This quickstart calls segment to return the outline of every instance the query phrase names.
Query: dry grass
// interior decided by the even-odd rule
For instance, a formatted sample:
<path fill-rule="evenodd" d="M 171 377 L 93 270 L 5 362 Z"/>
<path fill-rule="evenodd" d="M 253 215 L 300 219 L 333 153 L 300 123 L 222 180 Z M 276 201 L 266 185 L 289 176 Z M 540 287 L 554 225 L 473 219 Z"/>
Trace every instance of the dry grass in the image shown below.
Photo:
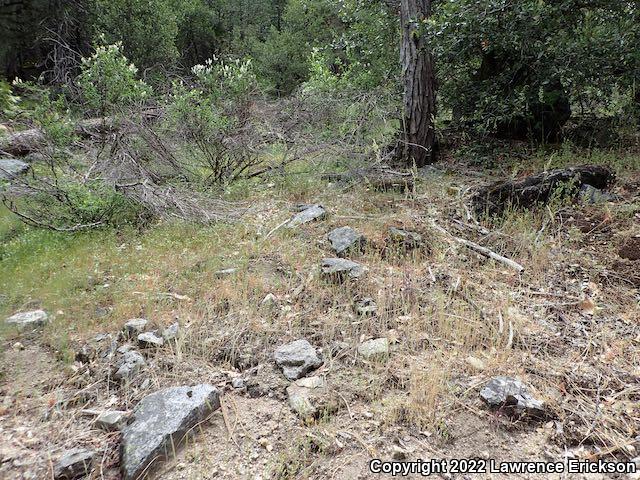
<path fill-rule="evenodd" d="M 637 286 L 626 282 L 613 246 L 615 237 L 637 233 L 638 195 L 618 205 L 587 207 L 559 203 L 535 213 L 509 212 L 504 218 L 485 223 L 490 234 L 456 230 L 451 217 L 465 220 L 464 195 L 466 178 L 451 173 L 420 180 L 413 194 L 374 192 L 362 186 L 329 186 L 318 180 L 305 180 L 298 189 L 281 178 L 252 186 L 253 210 L 239 223 L 207 227 L 161 223 L 144 232 L 101 232 L 67 237 L 29 230 L 4 246 L 0 282 L 4 297 L 0 314 L 38 304 L 57 314 L 45 333 L 46 341 L 68 359 L 76 345 L 96 333 L 117 330 L 126 319 L 143 316 L 159 327 L 179 320 L 186 336 L 156 359 L 151 386 L 130 385 L 128 404 L 156 385 L 223 378 L 207 369 L 243 371 L 258 365 L 270 365 L 275 346 L 302 337 L 321 348 L 326 361 L 323 372 L 340 395 L 341 415 L 351 415 L 356 406 L 373 410 L 381 421 L 380 429 L 401 426 L 411 431 L 433 431 L 441 445 L 449 441 L 449 417 L 459 411 L 471 412 L 484 421 L 486 413 L 477 402 L 477 389 L 493 374 L 520 376 L 544 398 L 565 431 L 552 440 L 567 446 L 590 446 L 592 454 L 632 456 L 633 436 L 638 434 L 640 388 Z M 347 225 L 362 231 L 370 242 L 357 259 L 370 269 L 363 280 L 338 286 L 319 278 L 319 261 L 330 254 L 325 236 L 332 228 Z M 325 453 L 306 433 L 273 468 L 279 478 L 303 478 Z M 301 202 L 322 202 L 331 212 L 329 219 L 290 231 L 281 228 L 265 241 L 262 237 L 290 215 L 289 206 Z M 525 265 L 524 275 L 480 256 L 430 228 L 433 219 L 453 233 L 471 239 Z M 617 225 L 601 247 L 597 230 L 581 232 L 567 221 L 566 212 L 580 215 L 592 208 Z M 394 225 L 423 233 L 427 248 L 407 254 L 387 248 L 386 229 Z M 391 340 L 391 354 L 386 361 L 362 362 L 355 350 L 362 340 L 383 336 Z M 378 305 L 378 315 L 362 317 L 354 313 L 355 300 L 371 296 Z M 235 274 L 219 278 L 214 272 L 227 267 L 238 268 Z M 328 430 L 336 426 L 330 414 L 317 425 Z M 260 303 L 269 292 L 279 299 L 271 307 Z M 340 342 L 340 354 L 331 356 Z"/>

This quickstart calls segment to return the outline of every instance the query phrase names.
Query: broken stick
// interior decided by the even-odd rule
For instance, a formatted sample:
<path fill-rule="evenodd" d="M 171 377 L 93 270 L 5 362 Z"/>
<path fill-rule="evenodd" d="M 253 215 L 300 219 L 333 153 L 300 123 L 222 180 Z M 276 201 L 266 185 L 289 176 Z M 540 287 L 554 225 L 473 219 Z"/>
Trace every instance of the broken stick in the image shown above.
<path fill-rule="evenodd" d="M 452 237 L 454 240 L 484 256 L 490 258 L 516 270 L 521 274 L 525 269 L 523 266 L 516 262 L 492 251 L 487 248 L 468 240 L 455 236 L 442 227 L 433 222 L 432 223 L 433 227 L 438 231 Z"/>

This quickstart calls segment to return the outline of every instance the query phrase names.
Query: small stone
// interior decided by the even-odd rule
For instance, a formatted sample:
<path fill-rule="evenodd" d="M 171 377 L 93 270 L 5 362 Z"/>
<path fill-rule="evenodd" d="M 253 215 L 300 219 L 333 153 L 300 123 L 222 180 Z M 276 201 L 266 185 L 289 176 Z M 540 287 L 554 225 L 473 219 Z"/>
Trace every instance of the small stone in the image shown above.
<path fill-rule="evenodd" d="M 408 250 L 419 248 L 423 243 L 423 237 L 418 233 L 393 227 L 389 227 L 389 237 L 392 243 L 405 249 Z"/>
<path fill-rule="evenodd" d="M 36 310 L 34 311 L 17 313 L 6 319 L 5 323 L 17 326 L 21 330 L 29 328 L 36 328 L 44 326 L 48 321 L 48 314 L 43 310 Z"/>
<path fill-rule="evenodd" d="M 339 257 L 343 257 L 350 252 L 358 252 L 362 250 L 366 242 L 365 237 L 350 227 L 346 226 L 344 227 L 338 228 L 329 233 L 328 238 L 333 249 Z"/>
<path fill-rule="evenodd" d="M 304 419 L 313 417 L 318 413 L 318 409 L 313 401 L 324 395 L 327 389 L 324 378 L 317 376 L 298 379 L 287 388 L 288 401 L 291 408 L 297 415 Z"/>
<path fill-rule="evenodd" d="M 520 381 L 513 378 L 503 376 L 499 376 L 490 380 L 488 384 L 480 391 L 480 398 L 492 408 L 509 408 L 514 410 L 518 413 L 526 413 L 535 416 L 543 416 L 544 412 L 544 402 L 533 397 L 527 387 Z"/>
<path fill-rule="evenodd" d="M 128 351 L 123 355 L 118 364 L 118 368 L 114 375 L 117 380 L 124 380 L 132 378 L 140 369 L 146 362 L 140 353 L 133 351 Z"/>
<path fill-rule="evenodd" d="M 268 293 L 261 302 L 261 305 L 269 307 L 276 305 L 277 305 L 278 301 L 278 299 L 274 294 L 270 293 Z"/>
<path fill-rule="evenodd" d="M 128 418 L 128 414 L 124 411 L 114 410 L 112 411 L 107 411 L 100 414 L 96 419 L 96 425 L 100 428 L 106 431 L 115 431 L 120 430 L 126 426 Z"/>
<path fill-rule="evenodd" d="M 144 332 L 146 333 L 139 334 L 137 338 L 139 344 L 141 348 L 160 347 L 164 345 L 164 341 L 162 337 L 158 336 L 155 332 Z"/>
<path fill-rule="evenodd" d="M 282 346 L 277 349 L 274 354 L 274 358 L 276 363 L 282 370 L 285 377 L 291 380 L 295 380 L 301 378 L 309 372 L 316 369 L 321 366 L 323 362 L 319 357 L 315 349 L 307 340 L 301 339 Z"/>
<path fill-rule="evenodd" d="M 121 465 L 123 480 L 132 480 L 140 478 L 150 464 L 154 467 L 164 459 L 173 457 L 184 438 L 193 428 L 213 411 L 220 407 L 219 392 L 214 386 L 203 384 L 191 387 L 187 386 L 167 388 L 146 396 L 135 408 L 133 414 L 134 420 L 122 430 Z"/>
<path fill-rule="evenodd" d="M 407 453 L 405 450 L 400 447 L 396 445 L 394 445 L 392 451 L 392 459 L 396 461 L 403 461 L 407 459 Z"/>
<path fill-rule="evenodd" d="M 294 216 L 292 218 L 286 225 L 289 228 L 293 228 L 298 226 L 312 221 L 321 220 L 325 218 L 327 214 L 326 210 L 322 206 L 318 204 L 311 205 L 305 205 L 301 211 Z"/>
<path fill-rule="evenodd" d="M 245 379 L 241 377 L 237 377 L 232 379 L 231 383 L 233 388 L 238 389 L 240 389 L 245 388 L 246 384 Z"/>
<path fill-rule="evenodd" d="M 363 357 L 368 360 L 377 357 L 386 357 L 389 353 L 389 342 L 387 338 L 378 338 L 376 339 L 368 340 L 359 345 L 357 350 L 359 355 Z"/>
<path fill-rule="evenodd" d="M 356 311 L 358 315 L 367 316 L 372 316 L 376 314 L 377 310 L 377 305 L 372 298 L 366 297 L 356 303 Z"/>
<path fill-rule="evenodd" d="M 128 337 L 132 337 L 138 334 L 143 332 L 146 327 L 148 323 L 148 320 L 141 318 L 135 318 L 129 320 L 124 324 L 123 331 Z"/>
<path fill-rule="evenodd" d="M 335 258 L 326 258 L 322 260 L 321 271 L 322 276 L 332 281 L 342 282 L 348 278 L 354 280 L 359 278 L 368 270 L 362 264 L 345 259 Z"/>
<path fill-rule="evenodd" d="M 165 342 L 170 342 L 175 340 L 179 337 L 180 333 L 179 323 L 175 322 L 166 328 L 162 332 L 162 337 Z"/>
<path fill-rule="evenodd" d="M 485 369 L 485 365 L 484 362 L 476 357 L 472 356 L 468 356 L 465 361 L 472 367 L 477 370 L 481 371 Z"/>
<path fill-rule="evenodd" d="M 94 451 L 78 448 L 66 451 L 64 453 L 54 468 L 54 478 L 57 480 L 73 480 L 90 475 L 93 460 L 96 454 Z"/>

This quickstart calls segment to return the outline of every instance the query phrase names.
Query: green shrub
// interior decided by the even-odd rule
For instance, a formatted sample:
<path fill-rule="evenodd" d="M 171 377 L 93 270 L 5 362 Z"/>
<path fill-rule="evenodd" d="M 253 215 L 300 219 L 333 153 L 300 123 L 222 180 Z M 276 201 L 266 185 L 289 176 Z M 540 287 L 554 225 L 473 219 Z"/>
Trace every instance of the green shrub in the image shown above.
<path fill-rule="evenodd" d="M 151 88 L 143 81 L 136 78 L 137 68 L 127 60 L 122 51 L 122 44 L 120 42 L 110 45 L 98 46 L 91 57 L 82 59 L 82 70 L 77 81 L 88 106 L 103 116 L 114 112 L 125 107 L 142 102 L 150 96 L 152 92 Z"/>

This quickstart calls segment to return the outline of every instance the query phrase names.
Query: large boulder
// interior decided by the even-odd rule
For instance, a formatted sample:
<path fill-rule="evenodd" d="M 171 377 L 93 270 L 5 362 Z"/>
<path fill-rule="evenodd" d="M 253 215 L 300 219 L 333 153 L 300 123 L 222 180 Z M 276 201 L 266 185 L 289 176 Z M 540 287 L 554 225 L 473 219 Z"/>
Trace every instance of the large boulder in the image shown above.
<path fill-rule="evenodd" d="M 358 252 L 362 250 L 366 242 L 365 237 L 360 233 L 350 227 L 346 226 L 335 229 L 328 234 L 328 239 L 330 242 L 333 249 L 338 257 L 343 257 L 350 252 Z"/>
<path fill-rule="evenodd" d="M 312 221 L 321 220 L 326 217 L 327 213 L 323 206 L 318 204 L 314 204 L 312 205 L 304 205 L 301 209 L 296 215 L 292 217 L 286 225 L 289 228 L 293 228 L 298 226 Z"/>
<path fill-rule="evenodd" d="M 276 363 L 282 370 L 285 377 L 291 380 L 296 380 L 304 376 L 309 372 L 316 369 L 322 365 L 322 361 L 315 349 L 307 340 L 301 339 L 279 347 L 274 353 L 274 359 Z"/>
<path fill-rule="evenodd" d="M 138 479 L 151 463 L 155 465 L 160 461 L 173 455 L 188 432 L 212 412 L 220 407 L 219 391 L 210 384 L 202 384 L 193 387 L 185 386 L 167 388 L 154 393 L 142 399 L 133 412 L 134 421 L 122 430 L 121 461 L 123 480 Z"/>
<path fill-rule="evenodd" d="M 342 282 L 348 279 L 354 280 L 360 278 L 367 270 L 367 268 L 361 264 L 350 260 L 338 258 L 326 258 L 322 260 L 321 269 L 321 275 L 327 279 L 336 282 Z"/>
<path fill-rule="evenodd" d="M 48 314 L 43 310 L 37 310 L 33 311 L 17 313 L 5 320 L 6 324 L 15 326 L 22 330 L 30 328 L 37 328 L 45 325 L 48 321 Z"/>
<path fill-rule="evenodd" d="M 54 479 L 59 480 L 74 480 L 88 476 L 92 468 L 92 463 L 96 454 L 94 451 L 78 448 L 77 448 L 64 452 L 60 459 L 54 467 Z"/>
<path fill-rule="evenodd" d="M 26 173 L 30 168 L 29 164 L 20 160 L 14 159 L 0 159 L 0 180 L 10 180 L 14 178 L 19 175 Z"/>
<path fill-rule="evenodd" d="M 518 414 L 526 414 L 537 417 L 543 416 L 545 406 L 543 401 L 534 397 L 526 385 L 520 381 L 514 378 L 503 376 L 497 376 L 490 380 L 486 386 L 480 392 L 480 396 L 483 401 L 492 408 L 504 408 L 510 410 Z"/>

